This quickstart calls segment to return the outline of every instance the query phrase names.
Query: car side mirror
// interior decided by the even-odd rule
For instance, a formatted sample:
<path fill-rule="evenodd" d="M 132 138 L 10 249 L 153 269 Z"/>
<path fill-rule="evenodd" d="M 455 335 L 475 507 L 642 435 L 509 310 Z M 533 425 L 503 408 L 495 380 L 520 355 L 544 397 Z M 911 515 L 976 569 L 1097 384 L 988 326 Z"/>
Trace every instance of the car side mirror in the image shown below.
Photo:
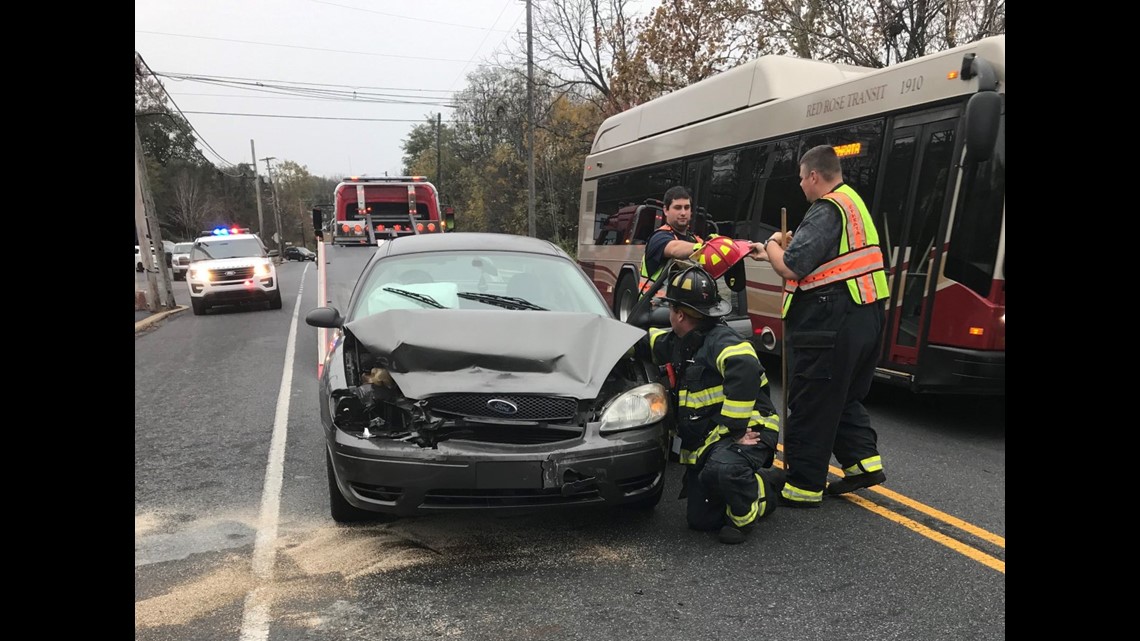
<path fill-rule="evenodd" d="M 305 320 L 307 324 L 314 327 L 327 328 L 337 328 L 341 327 L 344 321 L 338 310 L 334 307 L 320 307 L 314 309 L 307 313 Z"/>

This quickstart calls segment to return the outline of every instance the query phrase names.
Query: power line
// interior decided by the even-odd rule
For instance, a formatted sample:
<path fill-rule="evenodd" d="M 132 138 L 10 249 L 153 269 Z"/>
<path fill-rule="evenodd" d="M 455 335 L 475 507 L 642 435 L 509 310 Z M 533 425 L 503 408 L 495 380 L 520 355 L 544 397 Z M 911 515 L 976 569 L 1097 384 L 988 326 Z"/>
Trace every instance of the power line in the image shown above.
<path fill-rule="evenodd" d="M 337 117 L 289 115 L 277 114 L 244 113 L 230 112 L 198 111 L 188 111 L 184 113 L 199 114 L 240 116 L 278 118 L 331 120 L 354 121 L 395 122 L 424 122 L 424 119 L 399 119 L 365 118 Z"/>
<path fill-rule="evenodd" d="M 392 58 L 447 62 L 469 62 L 459 59 L 437 58 L 417 56 L 408 56 L 393 54 L 386 54 L 357 51 L 352 51 L 271 43 L 224 38 L 162 32 L 142 30 L 136 30 L 135 33 L 139 33 L 177 37 L 210 40 L 284 48 L 362 55 Z"/>
<path fill-rule="evenodd" d="M 319 89 L 314 88 L 267 85 L 260 82 L 241 82 L 218 80 L 185 79 L 184 81 L 196 82 L 215 86 L 228 87 L 245 91 L 307 97 L 322 100 L 377 103 L 386 104 L 415 104 L 446 107 L 454 107 L 449 98 L 438 97 L 413 96 L 341 90 Z M 228 94 L 227 97 L 250 97 Z M 155 74 L 164 77 L 170 77 L 163 74 Z M 417 100 L 409 100 L 408 98 L 420 98 Z"/>
<path fill-rule="evenodd" d="M 459 74 L 451 84 L 452 88 L 460 80 L 468 67 L 478 54 L 486 40 L 487 35 L 492 31 L 488 29 L 479 45 L 476 49 L 474 53 L 461 70 Z M 502 44 L 514 29 L 515 24 L 517 24 L 522 14 L 520 14 L 512 25 L 510 29 L 506 30 L 507 32 L 495 48 L 496 51 Z M 493 24 L 497 24 L 502 15 L 513 0 L 507 0 L 507 2 L 500 11 Z"/>
<path fill-rule="evenodd" d="M 450 94 L 455 92 L 448 89 L 430 89 L 418 88 L 384 87 L 308 82 L 298 81 L 227 76 L 221 76 L 198 74 L 190 74 L 178 72 L 166 72 L 152 72 L 158 75 L 175 79 L 185 79 L 242 80 L 262 83 L 266 82 L 331 87 L 343 87 L 354 90 L 359 89 L 369 89 L 383 91 L 412 91 L 445 93 Z"/>
<path fill-rule="evenodd" d="M 186 124 L 202 143 L 223 162 L 231 166 L 236 166 L 235 164 L 227 160 L 216 151 L 195 128 L 179 107 L 160 80 L 155 77 L 155 81 L 170 101 L 174 107 L 183 118 Z M 154 73 L 139 53 L 136 51 L 135 55 L 139 61 L 153 77 Z M 163 102 L 151 94 L 149 88 L 144 84 L 144 88 L 147 92 L 154 99 L 161 105 Z M 240 177 L 240 175 L 235 175 L 225 174 L 234 177 Z M 203 159 L 209 162 L 203 155 Z"/>

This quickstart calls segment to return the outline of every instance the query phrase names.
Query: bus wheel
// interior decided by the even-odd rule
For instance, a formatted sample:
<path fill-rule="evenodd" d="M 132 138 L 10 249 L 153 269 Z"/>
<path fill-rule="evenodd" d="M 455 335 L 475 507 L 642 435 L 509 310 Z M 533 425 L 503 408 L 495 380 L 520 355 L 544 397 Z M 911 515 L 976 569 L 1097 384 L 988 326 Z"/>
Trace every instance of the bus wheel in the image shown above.
<path fill-rule="evenodd" d="M 627 273 L 623 275 L 614 291 L 614 313 L 618 320 L 625 322 L 628 318 L 633 307 L 638 299 L 638 295 L 636 285 L 636 280 L 631 274 Z"/>

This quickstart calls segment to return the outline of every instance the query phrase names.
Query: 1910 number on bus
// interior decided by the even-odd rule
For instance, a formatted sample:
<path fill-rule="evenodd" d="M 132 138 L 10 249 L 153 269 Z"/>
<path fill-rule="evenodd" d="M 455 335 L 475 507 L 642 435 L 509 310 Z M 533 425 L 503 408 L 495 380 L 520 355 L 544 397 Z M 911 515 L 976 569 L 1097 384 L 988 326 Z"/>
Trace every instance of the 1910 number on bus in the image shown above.
<path fill-rule="evenodd" d="M 922 88 L 923 82 L 923 76 L 919 76 L 909 78 L 902 81 L 901 86 L 900 95 L 919 90 Z"/>

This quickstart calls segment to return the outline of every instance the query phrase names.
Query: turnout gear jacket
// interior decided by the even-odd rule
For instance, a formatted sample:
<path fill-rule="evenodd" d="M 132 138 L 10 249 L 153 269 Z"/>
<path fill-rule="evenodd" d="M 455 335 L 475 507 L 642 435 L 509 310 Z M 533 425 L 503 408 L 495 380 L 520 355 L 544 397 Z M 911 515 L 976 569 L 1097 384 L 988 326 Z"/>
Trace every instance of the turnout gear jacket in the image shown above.
<path fill-rule="evenodd" d="M 769 395 L 768 380 L 751 343 L 722 322 L 706 330 L 694 330 L 680 338 L 671 330 L 651 328 L 648 335 L 637 344 L 640 349 L 649 351 L 655 364 L 660 366 L 671 365 L 676 375 L 676 387 L 672 390 L 676 409 L 676 429 L 681 441 L 680 462 L 695 465 L 712 444 L 723 438 L 741 438 L 749 427 L 758 432 L 765 429 L 779 432 L 779 419 Z"/>

